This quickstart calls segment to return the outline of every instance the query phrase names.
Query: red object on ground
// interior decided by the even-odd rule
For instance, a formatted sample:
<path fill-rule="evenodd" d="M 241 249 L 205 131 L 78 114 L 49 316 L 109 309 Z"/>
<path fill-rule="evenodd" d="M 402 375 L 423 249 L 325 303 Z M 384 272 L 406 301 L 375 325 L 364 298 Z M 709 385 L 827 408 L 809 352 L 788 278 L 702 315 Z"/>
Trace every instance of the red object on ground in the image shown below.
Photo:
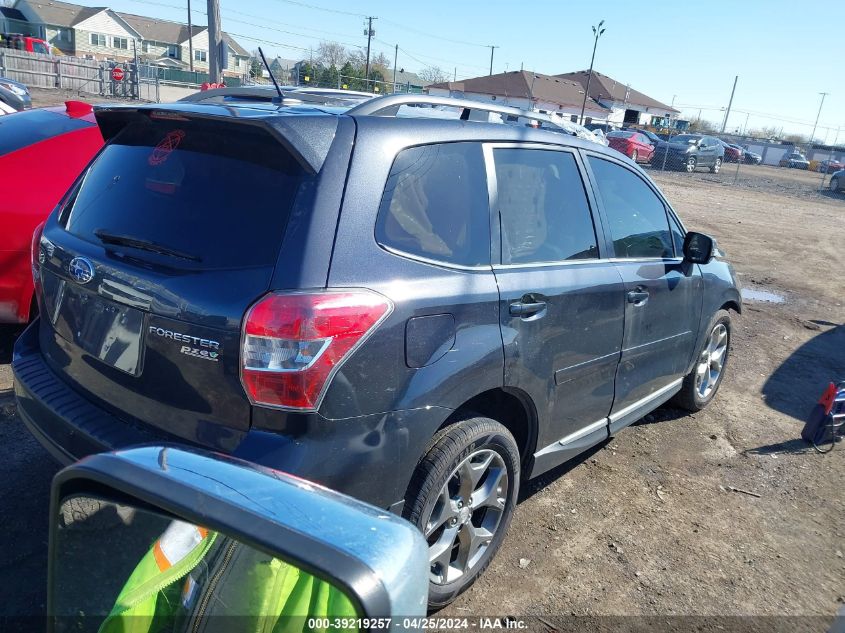
<path fill-rule="evenodd" d="M 81 102 L 69 102 L 63 107 L 27 110 L 0 118 L 0 170 L 3 186 L 0 190 L 0 268 L 0 323 L 25 323 L 30 319 L 34 291 L 30 258 L 31 242 L 35 228 L 44 221 L 81 172 L 104 143 L 94 118 L 92 106 Z"/>
<path fill-rule="evenodd" d="M 627 131 L 613 132 L 607 135 L 608 143 L 610 147 L 631 158 L 638 162 L 649 162 L 654 151 L 654 147 L 646 136 L 636 131 L 631 130 Z"/>
<path fill-rule="evenodd" d="M 111 70 L 111 76 L 114 81 L 123 81 L 125 76 L 125 72 L 122 67 L 116 66 Z"/>

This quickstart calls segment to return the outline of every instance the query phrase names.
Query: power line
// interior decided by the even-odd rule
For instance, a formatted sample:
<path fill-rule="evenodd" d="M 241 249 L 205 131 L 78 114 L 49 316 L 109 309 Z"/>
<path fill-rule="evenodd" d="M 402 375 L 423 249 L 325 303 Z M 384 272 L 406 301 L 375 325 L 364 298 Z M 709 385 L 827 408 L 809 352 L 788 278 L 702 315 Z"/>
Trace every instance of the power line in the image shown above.
<path fill-rule="evenodd" d="M 322 7 L 297 0 L 276 0 L 277 2 L 281 2 L 293 5 L 320 11 L 343 15 L 366 18 L 367 16 L 363 14 Z"/>
<path fill-rule="evenodd" d="M 382 18 L 384 22 L 408 31 L 431 38 L 456 44 L 471 46 L 476 47 L 487 48 L 487 45 L 483 45 L 478 43 L 449 38 L 433 34 L 411 27 L 402 24 L 385 18 Z"/>

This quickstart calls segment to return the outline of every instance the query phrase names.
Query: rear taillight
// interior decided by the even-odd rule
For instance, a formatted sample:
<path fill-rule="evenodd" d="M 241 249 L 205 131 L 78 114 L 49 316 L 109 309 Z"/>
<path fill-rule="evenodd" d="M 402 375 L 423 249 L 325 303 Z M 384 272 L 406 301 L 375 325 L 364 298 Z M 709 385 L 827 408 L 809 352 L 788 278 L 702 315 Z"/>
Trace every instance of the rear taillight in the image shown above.
<path fill-rule="evenodd" d="M 331 379 L 343 362 L 390 313 L 392 306 L 389 300 L 373 292 L 363 290 L 305 293 L 276 293 L 268 295 L 253 306 L 247 314 L 243 334 L 241 362 L 241 379 L 250 401 L 255 404 L 297 410 L 316 410 Z"/>
<path fill-rule="evenodd" d="M 41 222 L 35 229 L 32 237 L 31 248 L 31 267 L 33 279 L 35 286 L 39 288 L 40 282 L 40 264 L 43 263 L 43 257 L 40 244 L 45 224 L 45 222 Z"/>

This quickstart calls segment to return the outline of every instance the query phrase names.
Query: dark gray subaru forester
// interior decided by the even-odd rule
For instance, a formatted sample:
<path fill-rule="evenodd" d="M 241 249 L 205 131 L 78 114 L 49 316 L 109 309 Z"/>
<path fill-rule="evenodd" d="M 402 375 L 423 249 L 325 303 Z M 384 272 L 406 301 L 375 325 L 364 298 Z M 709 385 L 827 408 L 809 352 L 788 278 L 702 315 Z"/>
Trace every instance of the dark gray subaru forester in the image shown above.
<path fill-rule="evenodd" d="M 431 607 L 448 604 L 487 566 L 506 534 L 522 479 L 534 477 L 594 446 L 673 397 L 679 406 L 696 411 L 711 402 L 722 380 L 730 346 L 732 311 L 742 308 L 734 274 L 709 237 L 687 231 L 648 175 L 617 152 L 561 133 L 528 127 L 506 109 L 459 101 L 460 120 L 420 117 L 436 99 L 393 95 L 346 108 L 239 103 L 99 108 L 95 114 L 107 143 L 35 237 L 33 259 L 41 314 L 16 343 L 13 366 L 19 413 L 34 436 L 63 463 L 97 451 L 152 441 L 171 441 L 218 450 L 316 481 L 403 515 L 423 531 L 430 545 Z M 478 113 L 500 122 L 477 122 Z"/>

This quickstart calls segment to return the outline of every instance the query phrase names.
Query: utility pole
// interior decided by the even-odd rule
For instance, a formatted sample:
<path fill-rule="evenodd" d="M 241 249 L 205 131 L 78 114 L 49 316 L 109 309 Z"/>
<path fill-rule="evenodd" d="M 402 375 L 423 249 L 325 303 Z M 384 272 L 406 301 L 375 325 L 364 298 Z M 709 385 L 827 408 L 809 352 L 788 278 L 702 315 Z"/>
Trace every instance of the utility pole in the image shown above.
<path fill-rule="evenodd" d="M 454 68 L 453 81 L 456 82 L 457 69 L 456 67 Z"/>
<path fill-rule="evenodd" d="M 365 70 L 365 85 L 366 89 L 369 89 L 369 72 L 370 62 L 371 42 L 371 38 L 376 34 L 372 27 L 372 21 L 378 18 L 374 17 L 368 17 L 368 26 L 364 33 L 367 35 L 367 46 Z"/>
<path fill-rule="evenodd" d="M 209 80 L 213 83 L 220 83 L 222 72 L 222 38 L 220 18 L 220 11 L 219 0 L 207 0 L 207 8 L 209 49 L 208 53 L 209 71 Z"/>
<path fill-rule="evenodd" d="M 738 79 L 738 75 L 737 75 L 734 82 L 729 102 L 723 122 L 721 129 L 721 133 L 724 133 L 730 112 L 733 100 Z"/>
<path fill-rule="evenodd" d="M 189 62 L 190 71 L 194 73 L 194 60 L 192 40 L 193 33 L 192 28 L 191 5 L 191 0 L 187 0 L 187 18 L 188 30 Z"/>
<path fill-rule="evenodd" d="M 490 64 L 490 68 L 489 75 L 493 75 L 493 68 L 494 50 L 500 47 L 495 45 L 490 45 L 491 51 Z"/>
<path fill-rule="evenodd" d="M 822 109 L 824 101 L 826 96 L 831 93 L 821 92 L 821 100 L 819 108 L 817 115 L 810 138 L 810 146 L 813 143 L 816 130 Z"/>
<path fill-rule="evenodd" d="M 592 28 L 594 36 L 594 44 L 588 76 L 587 84 L 585 88 L 580 118 L 581 125 L 583 125 L 585 119 L 584 118 L 585 110 L 589 92 L 597 44 L 599 37 L 604 33 L 606 29 L 602 28 L 605 20 L 601 20 L 597 26 L 593 26 Z"/>
<path fill-rule="evenodd" d="M 398 50 L 398 44 L 396 44 L 395 47 L 394 63 L 393 78 L 393 92 L 396 93 L 396 74 L 397 70 Z"/>

